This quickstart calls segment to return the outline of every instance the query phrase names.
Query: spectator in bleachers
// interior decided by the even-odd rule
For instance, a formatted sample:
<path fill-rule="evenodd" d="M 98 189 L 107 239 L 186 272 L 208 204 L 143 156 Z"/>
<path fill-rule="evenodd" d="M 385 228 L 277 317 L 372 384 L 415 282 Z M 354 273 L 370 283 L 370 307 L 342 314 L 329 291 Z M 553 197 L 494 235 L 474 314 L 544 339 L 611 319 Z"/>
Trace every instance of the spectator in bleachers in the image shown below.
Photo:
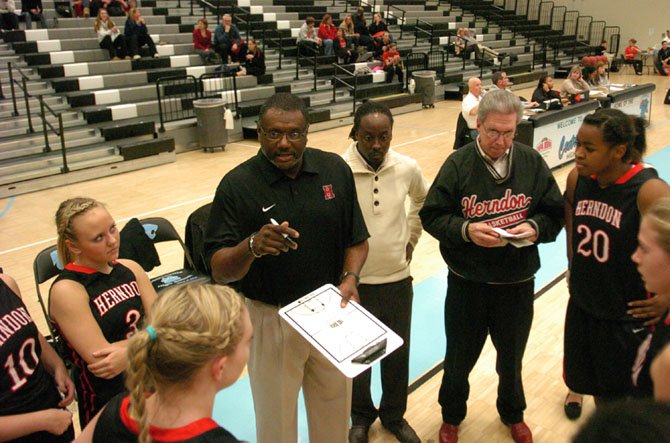
<path fill-rule="evenodd" d="M 568 77 L 561 86 L 560 93 L 561 97 L 572 101 L 574 98 L 582 93 L 590 90 L 589 86 L 586 81 L 582 77 L 582 73 L 579 66 L 573 66 L 569 72 Z"/>
<path fill-rule="evenodd" d="M 325 55 L 330 56 L 334 55 L 334 41 L 337 36 L 337 29 L 333 23 L 332 15 L 326 13 L 323 17 L 318 29 L 317 36 L 321 39 L 324 50 Z"/>
<path fill-rule="evenodd" d="M 265 74 L 266 70 L 264 54 L 258 46 L 256 40 L 252 38 L 248 40 L 247 51 L 245 57 L 243 66 L 238 71 L 236 75 L 239 76 L 247 75 L 260 76 Z"/>
<path fill-rule="evenodd" d="M 637 75 L 642 75 L 642 60 L 640 59 L 641 49 L 636 45 L 637 41 L 634 39 L 629 39 L 629 45 L 625 48 L 623 57 L 625 64 L 632 64 L 634 68 Z"/>
<path fill-rule="evenodd" d="M 666 69 L 670 63 L 670 50 L 668 41 L 664 40 L 661 44 L 662 46 L 657 55 L 655 62 L 655 67 L 658 73 L 663 76 L 668 76 Z"/>
<path fill-rule="evenodd" d="M 130 59 L 128 52 L 125 36 L 121 34 L 119 30 L 113 21 L 109 17 L 107 10 L 101 8 L 94 23 L 94 28 L 97 34 L 99 45 L 102 49 L 107 49 L 112 60 L 120 60 L 121 58 Z"/>
<path fill-rule="evenodd" d="M 357 57 L 355 51 L 353 51 L 352 46 L 346 38 L 345 31 L 340 27 L 337 31 L 337 36 L 335 42 L 336 54 L 341 61 L 346 64 L 350 64 L 355 62 Z"/>
<path fill-rule="evenodd" d="M 90 15 L 90 2 L 87 0 L 74 0 L 72 3 L 72 8 L 74 17 L 84 17 L 88 18 Z"/>
<path fill-rule="evenodd" d="M 394 74 L 397 74 L 399 82 L 402 84 L 403 82 L 403 65 L 402 60 L 398 51 L 396 43 L 391 43 L 387 51 L 383 53 L 382 59 L 384 67 L 386 74 L 386 82 L 391 83 L 393 79 Z"/>
<path fill-rule="evenodd" d="M 670 30 L 666 30 L 666 32 L 664 33 L 662 33 L 662 41 L 666 41 L 666 42 L 670 43 Z"/>
<path fill-rule="evenodd" d="M 360 47 L 365 47 L 369 51 L 374 52 L 375 48 L 375 44 L 374 41 L 370 35 L 365 17 L 365 10 L 362 6 L 357 9 L 357 14 L 353 17 L 354 31 L 358 36 L 358 41 L 357 45 Z"/>
<path fill-rule="evenodd" d="M 563 104 L 567 104 L 567 99 L 564 101 L 560 96 L 560 92 L 553 90 L 553 78 L 549 75 L 544 75 L 539 79 L 537 87 L 533 93 L 531 101 L 541 104 L 545 101 L 556 99 L 560 101 Z"/>
<path fill-rule="evenodd" d="M 311 51 L 302 51 L 304 47 L 316 50 L 322 46 L 322 40 L 318 37 L 317 32 L 314 28 L 315 20 L 313 16 L 307 16 L 299 31 L 297 42 L 298 48 L 303 55 L 311 56 Z"/>
<path fill-rule="evenodd" d="M 481 60 L 482 55 L 476 39 L 471 33 L 469 29 L 465 28 L 459 28 L 457 32 L 457 38 L 455 42 L 455 47 L 454 49 L 457 56 L 460 56 L 465 59 L 470 59 L 470 55 L 474 52 L 476 60 Z"/>
<path fill-rule="evenodd" d="M 133 59 L 137 59 L 141 58 L 140 53 L 140 48 L 145 45 L 147 45 L 152 57 L 158 57 L 156 46 L 148 32 L 144 19 L 142 18 L 138 8 L 132 8 L 124 27 L 124 34 L 126 38 L 129 49 Z"/>
<path fill-rule="evenodd" d="M 246 52 L 246 48 L 238 29 L 232 22 L 232 18 L 229 14 L 225 14 L 215 29 L 214 36 L 214 46 L 215 50 L 221 57 L 223 63 L 228 65 L 229 59 L 233 62 L 241 62 Z"/>
<path fill-rule="evenodd" d="M 389 45 L 393 42 L 392 38 L 389 32 L 384 32 L 379 42 L 377 42 L 377 48 L 374 54 L 375 58 L 380 58 L 384 52 L 388 50 Z"/>
<path fill-rule="evenodd" d="M 339 29 L 343 29 L 345 37 L 350 45 L 354 44 L 355 45 L 357 44 L 359 35 L 355 32 L 351 14 L 347 14 L 339 25 Z"/>
<path fill-rule="evenodd" d="M 193 39 L 195 52 L 198 54 L 206 65 L 221 64 L 221 60 L 218 54 L 212 49 L 212 34 L 210 30 L 208 30 L 208 22 L 205 18 L 199 20 L 193 32 Z"/>
<path fill-rule="evenodd" d="M 18 23 L 18 17 L 20 13 L 16 8 L 14 0 L 0 0 L 0 29 L 4 31 L 5 30 L 14 30 L 19 28 Z"/>
<path fill-rule="evenodd" d="M 26 29 L 32 29 L 32 20 L 39 20 L 43 29 L 47 29 L 47 23 L 46 18 L 43 13 L 43 8 L 41 0 L 22 0 L 22 14 L 25 20 L 26 25 Z"/>
<path fill-rule="evenodd" d="M 369 25 L 368 30 L 371 37 L 376 40 L 381 38 L 384 32 L 389 32 L 387 25 L 383 20 L 380 13 L 375 13 L 373 16 L 373 22 Z"/>
<path fill-rule="evenodd" d="M 92 0 L 90 3 L 90 14 L 97 17 L 97 15 L 100 9 L 107 9 L 109 16 L 122 16 L 126 15 L 126 11 L 128 6 L 125 0 Z"/>

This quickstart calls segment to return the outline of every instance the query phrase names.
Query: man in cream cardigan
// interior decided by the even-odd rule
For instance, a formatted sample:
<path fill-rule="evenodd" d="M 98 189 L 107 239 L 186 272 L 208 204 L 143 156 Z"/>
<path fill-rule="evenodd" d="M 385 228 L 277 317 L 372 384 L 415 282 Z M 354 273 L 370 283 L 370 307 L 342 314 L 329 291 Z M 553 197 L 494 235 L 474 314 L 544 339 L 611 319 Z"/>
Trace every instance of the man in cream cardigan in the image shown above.
<path fill-rule="evenodd" d="M 409 265 L 413 250 L 422 232 L 421 224 L 418 213 L 423 204 L 428 188 L 416 161 L 389 149 L 392 137 L 393 116 L 386 106 L 369 100 L 358 108 L 350 135 L 353 141 L 343 156 L 353 171 L 359 204 L 370 234 L 368 259 L 361 270 L 359 292 L 361 304 L 404 339 L 404 345 L 381 361 L 382 384 L 383 394 L 379 408 L 375 407 L 370 394 L 370 369 L 354 379 L 352 401 L 352 427 L 349 433 L 349 442 L 368 442 L 368 429 L 379 416 L 383 426 L 401 442 L 420 443 L 419 438 L 404 418 L 407 402 L 410 327 L 413 292 Z M 410 201 L 409 212 L 406 211 L 405 202 L 409 195 Z"/>

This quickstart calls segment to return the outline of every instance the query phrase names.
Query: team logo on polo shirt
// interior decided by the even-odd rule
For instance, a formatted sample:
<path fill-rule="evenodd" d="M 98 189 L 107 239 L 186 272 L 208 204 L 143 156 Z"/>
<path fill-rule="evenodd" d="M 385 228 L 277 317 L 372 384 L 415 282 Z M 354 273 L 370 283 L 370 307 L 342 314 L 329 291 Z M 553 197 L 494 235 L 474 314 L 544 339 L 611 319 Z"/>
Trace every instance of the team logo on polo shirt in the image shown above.
<path fill-rule="evenodd" d="M 335 197 L 332 184 L 328 184 L 328 185 L 321 186 L 324 192 L 324 196 L 325 200 L 328 200 L 336 198 Z"/>

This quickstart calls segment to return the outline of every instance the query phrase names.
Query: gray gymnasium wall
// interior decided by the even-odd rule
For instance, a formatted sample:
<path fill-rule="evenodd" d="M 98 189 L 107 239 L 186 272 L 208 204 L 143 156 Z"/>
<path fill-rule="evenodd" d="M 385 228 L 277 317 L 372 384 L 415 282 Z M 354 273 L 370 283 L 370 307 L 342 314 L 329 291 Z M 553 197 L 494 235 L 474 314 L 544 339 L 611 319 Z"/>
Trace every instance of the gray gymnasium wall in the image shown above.
<path fill-rule="evenodd" d="M 638 42 L 638 46 L 643 49 L 656 45 L 660 45 L 661 33 L 670 28 L 670 1 L 666 0 L 553 0 L 554 4 L 566 6 L 568 10 L 578 10 L 583 15 L 593 16 L 595 20 L 605 20 L 608 25 L 619 26 L 621 30 L 621 40 L 620 53 L 627 44 L 630 38 L 635 38 Z"/>

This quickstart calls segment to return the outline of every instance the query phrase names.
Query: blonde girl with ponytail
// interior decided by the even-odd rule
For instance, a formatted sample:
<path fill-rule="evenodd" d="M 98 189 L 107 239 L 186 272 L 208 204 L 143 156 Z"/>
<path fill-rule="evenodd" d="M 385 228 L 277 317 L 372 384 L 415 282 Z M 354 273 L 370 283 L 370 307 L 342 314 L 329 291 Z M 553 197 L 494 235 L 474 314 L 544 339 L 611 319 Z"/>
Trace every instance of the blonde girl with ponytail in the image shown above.
<path fill-rule="evenodd" d="M 232 289 L 226 286 L 187 284 L 167 289 L 156 302 L 146 321 L 146 327 L 130 339 L 128 349 L 129 366 L 127 372 L 126 384 L 130 394 L 117 395 L 84 430 L 76 442 L 193 442 L 239 442 L 236 438 L 211 419 L 215 397 L 218 391 L 234 383 L 242 372 L 248 359 L 253 328 L 242 298 Z"/>
<path fill-rule="evenodd" d="M 111 398 L 124 390 L 124 373 L 128 365 L 126 354 L 127 339 L 140 329 L 145 315 L 156 298 L 156 293 L 144 270 L 135 261 L 119 259 L 119 232 L 113 218 L 101 203 L 91 198 L 78 197 L 67 200 L 61 203 L 56 214 L 58 256 L 64 268 L 51 286 L 49 301 L 50 316 L 71 352 L 74 364 L 73 373 L 78 402 L 80 424 L 82 429 Z"/>

